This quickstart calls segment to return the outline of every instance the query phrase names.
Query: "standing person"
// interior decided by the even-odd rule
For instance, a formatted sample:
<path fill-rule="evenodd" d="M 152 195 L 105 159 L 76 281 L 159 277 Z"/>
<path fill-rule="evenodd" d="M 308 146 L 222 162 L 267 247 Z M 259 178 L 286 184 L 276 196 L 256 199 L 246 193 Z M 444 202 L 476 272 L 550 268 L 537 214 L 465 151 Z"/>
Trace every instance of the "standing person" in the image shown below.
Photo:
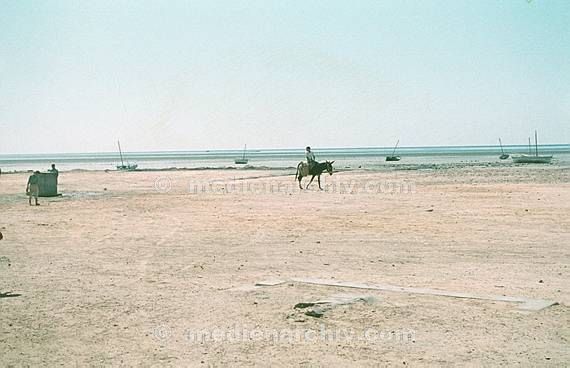
<path fill-rule="evenodd" d="M 31 207 L 32 203 L 32 195 L 35 199 L 35 206 L 39 206 L 38 200 L 39 192 L 39 178 L 38 174 L 40 174 L 40 171 L 36 171 L 29 177 L 26 188 L 26 192 L 29 197 L 29 204 Z"/>
<path fill-rule="evenodd" d="M 55 166 L 55 164 L 52 164 L 51 167 L 52 168 L 48 170 L 48 172 L 53 173 L 57 175 L 58 175 L 58 171 Z"/>
<path fill-rule="evenodd" d="M 51 169 L 48 170 L 48 172 L 54 175 L 55 175 L 55 180 L 56 186 L 57 188 L 58 180 L 59 171 L 56 169 L 55 164 L 51 164 Z"/>
<path fill-rule="evenodd" d="M 311 172 L 313 167 L 317 163 L 315 157 L 314 153 L 311 151 L 311 147 L 307 146 L 306 149 L 306 157 L 309 168 L 309 172 Z"/>

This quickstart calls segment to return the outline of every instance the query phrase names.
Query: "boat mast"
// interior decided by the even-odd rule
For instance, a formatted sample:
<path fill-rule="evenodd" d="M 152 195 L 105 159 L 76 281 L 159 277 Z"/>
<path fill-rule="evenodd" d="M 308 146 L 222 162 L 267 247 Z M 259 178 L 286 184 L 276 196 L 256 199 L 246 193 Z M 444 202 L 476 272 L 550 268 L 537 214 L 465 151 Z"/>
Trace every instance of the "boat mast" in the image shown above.
<path fill-rule="evenodd" d="M 538 145 L 537 136 L 537 132 L 535 129 L 535 151 L 537 158 L 538 156 Z"/>
<path fill-rule="evenodd" d="M 531 139 L 529 136 L 528 141 L 529 155 L 533 154 L 532 153 L 531 146 Z"/>
<path fill-rule="evenodd" d="M 392 155 L 393 156 L 394 156 L 396 149 L 399 143 L 399 140 L 398 140 L 393 150 Z"/>
<path fill-rule="evenodd" d="M 243 154 L 243 159 L 245 159 L 246 153 L 247 144 L 245 144 Z"/>
<path fill-rule="evenodd" d="M 504 154 L 504 152 L 502 144 L 501 138 L 499 138 L 499 141 L 502 154 Z"/>
<path fill-rule="evenodd" d="M 118 145 L 121 161 L 121 166 L 124 166 L 123 158 L 120 144 L 120 141 L 116 142 L 118 143 Z"/>

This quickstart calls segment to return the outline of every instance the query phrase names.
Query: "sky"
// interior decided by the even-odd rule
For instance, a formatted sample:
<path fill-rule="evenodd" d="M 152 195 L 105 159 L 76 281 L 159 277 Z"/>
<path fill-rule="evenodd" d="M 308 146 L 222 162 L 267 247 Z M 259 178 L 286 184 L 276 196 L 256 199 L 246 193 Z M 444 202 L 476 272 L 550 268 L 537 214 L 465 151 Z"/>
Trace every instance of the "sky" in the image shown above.
<path fill-rule="evenodd" d="M 0 153 L 114 152 L 118 138 L 126 151 L 240 149 L 246 142 L 250 148 L 345 147 L 371 147 L 392 146 L 399 138 L 401 146 L 494 145 L 500 136 L 505 144 L 524 144 L 537 128 L 540 143 L 570 143 L 570 1 L 566 0 L 342 0 L 258 0 L 152 1 L 144 0 L 52 1 L 0 0 Z"/>

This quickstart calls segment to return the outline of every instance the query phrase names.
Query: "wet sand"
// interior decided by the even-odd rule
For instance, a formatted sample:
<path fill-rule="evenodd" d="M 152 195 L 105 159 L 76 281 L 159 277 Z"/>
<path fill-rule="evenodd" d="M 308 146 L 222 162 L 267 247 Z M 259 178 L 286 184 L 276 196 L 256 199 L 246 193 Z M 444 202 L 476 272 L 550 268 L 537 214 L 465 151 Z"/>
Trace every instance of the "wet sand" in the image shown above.
<path fill-rule="evenodd" d="M 40 207 L 29 207 L 24 192 L 27 174 L 1 175 L 0 181 L 0 284 L 0 366 L 8 366 L 356 366 L 401 366 L 482 365 L 565 366 L 570 359 L 570 294 L 569 285 L 570 245 L 570 170 L 554 166 L 451 167 L 440 170 L 422 170 L 338 172 L 323 179 L 324 192 L 318 191 L 316 181 L 308 191 L 299 192 L 291 172 L 232 170 L 144 172 L 65 172 L 60 174 L 60 198 L 40 198 Z M 310 278 L 555 300 L 561 304 L 534 312 L 521 311 L 512 303 L 310 285 L 289 281 L 275 286 L 251 288 L 256 282 L 271 279 L 288 280 L 292 278 Z M 293 308 L 298 303 L 342 293 L 374 297 L 372 303 L 359 302 L 331 309 L 318 319 Z"/>

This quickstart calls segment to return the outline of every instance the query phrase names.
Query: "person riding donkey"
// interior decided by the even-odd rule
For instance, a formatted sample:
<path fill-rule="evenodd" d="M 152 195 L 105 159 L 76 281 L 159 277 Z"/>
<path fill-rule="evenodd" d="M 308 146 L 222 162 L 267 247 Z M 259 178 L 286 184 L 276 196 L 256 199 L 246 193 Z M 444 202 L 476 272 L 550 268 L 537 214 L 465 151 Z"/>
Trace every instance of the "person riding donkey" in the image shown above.
<path fill-rule="evenodd" d="M 306 162 L 300 162 L 297 166 L 297 170 L 295 176 L 295 180 L 299 180 L 299 188 L 303 189 L 301 182 L 302 178 L 305 177 L 311 176 L 311 179 L 305 188 L 308 188 L 316 176 L 318 180 L 319 189 L 324 189 L 321 187 L 320 178 L 321 174 L 325 171 L 331 175 L 332 175 L 333 171 L 332 165 L 335 161 L 327 161 L 323 163 L 316 162 L 315 155 L 311 150 L 311 149 L 308 145 L 306 148 Z"/>
<path fill-rule="evenodd" d="M 306 157 L 309 171 L 308 169 L 309 174 L 310 173 L 317 162 L 315 158 L 315 154 L 311 151 L 311 147 L 307 145 L 306 150 Z"/>

